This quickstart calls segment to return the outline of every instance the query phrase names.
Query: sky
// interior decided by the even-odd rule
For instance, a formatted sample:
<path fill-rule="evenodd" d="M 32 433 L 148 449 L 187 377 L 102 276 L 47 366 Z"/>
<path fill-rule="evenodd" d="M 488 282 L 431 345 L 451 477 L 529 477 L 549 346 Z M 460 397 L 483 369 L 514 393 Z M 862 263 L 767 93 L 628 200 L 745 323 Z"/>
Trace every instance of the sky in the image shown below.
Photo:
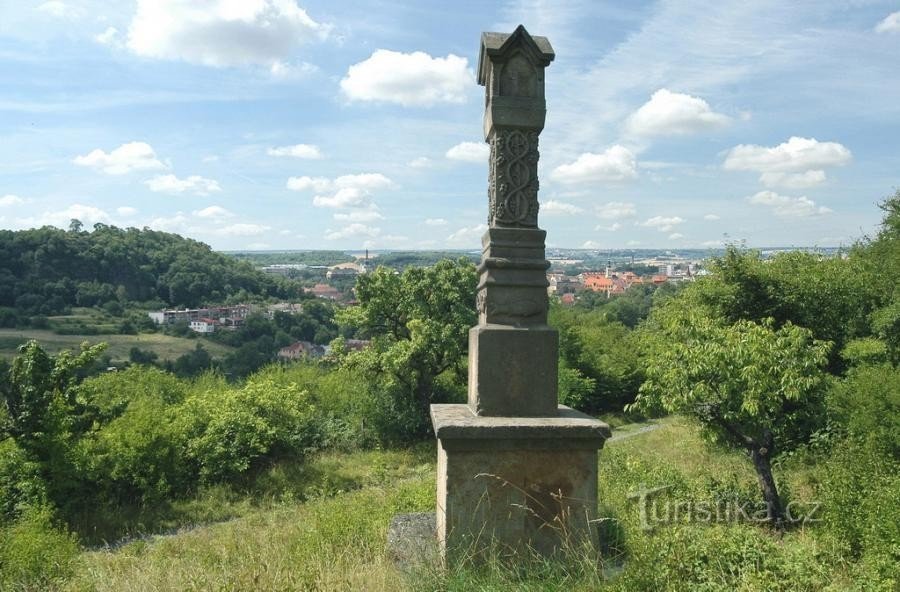
<path fill-rule="evenodd" d="M 475 78 L 481 31 L 511 32 L 521 22 L 531 34 L 548 36 L 557 56 L 546 72 L 547 120 L 540 142 L 540 226 L 548 231 L 548 246 L 576 248 L 709 248 L 741 241 L 752 247 L 840 246 L 876 232 L 882 214 L 876 205 L 900 186 L 900 2 L 857 0 L 644 0 L 374 1 L 363 3 L 335 0 L 0 0 L 0 228 L 69 227 L 69 220 L 172 231 L 204 241 L 217 250 L 310 249 L 471 249 L 479 246 L 487 215 L 487 150 L 482 131 L 484 91 Z"/>

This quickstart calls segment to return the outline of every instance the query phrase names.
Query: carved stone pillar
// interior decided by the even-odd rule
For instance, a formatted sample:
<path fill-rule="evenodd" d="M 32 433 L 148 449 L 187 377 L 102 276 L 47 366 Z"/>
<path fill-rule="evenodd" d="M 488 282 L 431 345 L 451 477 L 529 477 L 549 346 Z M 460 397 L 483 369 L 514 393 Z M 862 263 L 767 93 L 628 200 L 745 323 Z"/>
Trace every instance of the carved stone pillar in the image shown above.
<path fill-rule="evenodd" d="M 512 34 L 483 33 L 477 80 L 486 87 L 485 140 L 490 144 L 488 229 L 482 239 L 483 248 L 476 302 L 480 323 L 469 332 L 468 405 L 432 405 L 431 414 L 438 442 L 437 531 L 444 561 L 460 556 L 472 557 L 487 549 L 512 556 L 528 548 L 547 555 L 569 544 L 593 540 L 597 492 L 597 452 L 610 432 L 606 424 L 558 404 L 558 333 L 547 325 L 548 305 L 544 231 L 538 228 L 538 139 L 545 122 L 544 71 L 555 56 L 547 38 L 530 36 L 521 24 Z"/>

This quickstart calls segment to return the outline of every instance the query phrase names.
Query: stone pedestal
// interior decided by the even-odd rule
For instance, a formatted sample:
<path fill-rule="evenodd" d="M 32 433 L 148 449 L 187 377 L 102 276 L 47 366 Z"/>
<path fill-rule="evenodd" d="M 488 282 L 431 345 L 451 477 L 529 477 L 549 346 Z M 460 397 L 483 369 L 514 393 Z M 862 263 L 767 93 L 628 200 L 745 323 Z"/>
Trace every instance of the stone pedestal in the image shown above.
<path fill-rule="evenodd" d="M 558 404 L 558 333 L 547 325 L 548 305 L 544 231 L 538 228 L 538 137 L 545 120 L 544 71 L 555 55 L 544 37 L 531 37 L 521 25 L 511 34 L 483 33 L 477 80 L 486 87 L 485 140 L 490 144 L 488 229 L 483 238 L 476 304 L 480 323 L 469 331 L 468 405 L 432 405 L 431 413 L 438 444 L 437 508 L 436 525 L 440 551 L 445 563 L 495 553 L 512 558 L 530 550 L 545 556 L 595 541 L 594 515 L 597 507 L 597 454 L 609 432 L 608 425 Z"/>
<path fill-rule="evenodd" d="M 467 405 L 433 405 L 431 413 L 438 441 L 437 532 L 442 556 L 450 563 L 467 558 L 478 559 L 487 553 L 508 557 L 521 556 L 524 551 L 546 555 L 596 541 L 597 452 L 609 434 L 608 426 L 582 413 L 560 406 L 555 416 L 538 418 L 477 417 Z"/>

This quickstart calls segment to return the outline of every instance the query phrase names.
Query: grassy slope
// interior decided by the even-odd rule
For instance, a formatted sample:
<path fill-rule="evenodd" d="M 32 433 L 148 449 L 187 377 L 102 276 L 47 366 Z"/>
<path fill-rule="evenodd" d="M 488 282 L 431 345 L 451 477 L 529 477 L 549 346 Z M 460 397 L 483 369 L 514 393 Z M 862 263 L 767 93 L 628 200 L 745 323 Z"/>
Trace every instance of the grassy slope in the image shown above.
<path fill-rule="evenodd" d="M 87 341 L 93 343 L 105 342 L 109 344 L 108 352 L 114 361 L 129 360 L 129 349 L 134 346 L 155 351 L 161 360 L 173 360 L 194 349 L 197 343 L 201 343 L 213 357 L 220 357 L 230 352 L 233 348 L 203 339 L 190 339 L 157 334 L 121 335 L 117 334 L 95 335 L 59 335 L 48 330 L 23 329 L 0 329 L 0 357 L 11 358 L 16 355 L 16 348 L 30 339 L 37 339 L 48 352 L 54 354 L 64 349 L 77 349 L 82 342 Z"/>
<path fill-rule="evenodd" d="M 608 544 L 605 572 L 589 561 L 570 569 L 537 564 L 527 571 L 512 572 L 493 565 L 482 571 L 431 572 L 404 579 L 385 558 L 385 539 L 388 522 L 395 513 L 434 509 L 434 447 L 422 447 L 414 451 L 366 452 L 318 457 L 312 464 L 312 472 L 299 480 L 277 468 L 263 482 L 262 489 L 227 507 L 234 519 L 174 535 L 133 542 L 114 550 L 86 551 L 70 590 L 399 590 L 403 589 L 492 590 L 641 590 L 645 589 L 760 590 L 847 589 L 841 566 L 828 561 L 827 549 L 801 528 L 778 540 L 757 526 L 676 524 L 643 533 L 637 523 L 637 508 L 627 495 L 641 485 L 673 485 L 672 491 L 700 495 L 709 490 L 718 495 L 753 495 L 755 482 L 750 464 L 741 455 L 704 447 L 694 429 L 679 419 L 663 420 L 660 428 L 610 443 L 600 456 L 601 511 L 606 518 Z M 802 482 L 787 480 L 785 489 L 803 493 Z M 608 575 L 625 558 L 624 573 L 611 580 Z"/>

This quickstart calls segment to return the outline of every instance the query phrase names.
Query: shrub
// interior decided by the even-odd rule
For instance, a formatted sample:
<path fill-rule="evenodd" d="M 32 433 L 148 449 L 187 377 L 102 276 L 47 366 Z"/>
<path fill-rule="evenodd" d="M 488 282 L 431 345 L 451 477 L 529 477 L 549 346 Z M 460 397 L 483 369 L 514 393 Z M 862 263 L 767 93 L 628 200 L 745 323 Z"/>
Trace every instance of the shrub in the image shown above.
<path fill-rule="evenodd" d="M 7 591 L 43 591 L 55 589 L 73 574 L 79 550 L 74 536 L 53 524 L 52 512 L 45 507 L 31 508 L 16 522 L 0 531 L 0 589 Z"/>
<path fill-rule="evenodd" d="M 29 507 L 36 507 L 47 503 L 48 496 L 45 484 L 40 474 L 39 465 L 28 459 L 25 453 L 15 442 L 11 437 L 0 441 L 0 525 L 12 521 L 20 515 L 23 510 Z"/>
<path fill-rule="evenodd" d="M 125 502 L 138 497 L 144 501 L 159 500 L 185 492 L 194 482 L 184 458 L 184 439 L 176 428 L 177 407 L 168 403 L 160 397 L 145 396 L 129 402 L 125 411 L 106 425 L 82 439 L 77 446 L 76 453 L 81 475 L 91 483 L 91 502 L 100 501 Z"/>
<path fill-rule="evenodd" d="M 179 430 L 186 439 L 186 455 L 195 465 L 203 481 L 212 482 L 234 479 L 262 460 L 303 454 L 314 449 L 318 443 L 318 435 L 308 394 L 294 383 L 280 384 L 271 376 L 264 374 L 250 379 L 243 388 L 195 391 L 178 411 Z"/>

